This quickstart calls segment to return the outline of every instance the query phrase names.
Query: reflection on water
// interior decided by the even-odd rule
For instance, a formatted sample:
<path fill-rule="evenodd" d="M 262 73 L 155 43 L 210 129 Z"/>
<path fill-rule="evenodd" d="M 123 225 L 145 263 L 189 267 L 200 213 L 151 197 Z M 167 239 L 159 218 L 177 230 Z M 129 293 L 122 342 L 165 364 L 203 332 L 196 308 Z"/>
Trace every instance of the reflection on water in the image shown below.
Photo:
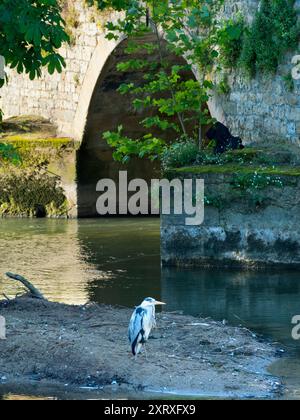
<path fill-rule="evenodd" d="M 300 276 L 298 272 L 251 272 L 212 270 L 188 270 L 164 269 L 162 273 L 162 298 L 168 301 L 168 310 L 181 310 L 192 315 L 199 315 L 220 320 L 227 319 L 231 324 L 244 326 L 263 335 L 273 341 L 284 345 L 289 355 L 273 365 L 270 370 L 273 375 L 282 377 L 283 381 L 287 385 L 286 398 L 300 399 L 300 341 L 294 341 L 291 336 L 292 328 L 291 320 L 295 314 L 300 314 Z"/>
<path fill-rule="evenodd" d="M 159 254 L 159 219 L 99 219 L 74 221 L 54 220 L 0 220 L 0 264 L 1 274 L 10 271 L 21 274 L 30 279 L 51 300 L 62 302 L 80 304 L 90 301 L 102 303 L 117 304 L 133 307 L 146 296 L 153 296 L 167 302 L 169 311 L 181 310 L 188 314 L 210 317 L 221 320 L 225 319 L 236 325 L 241 324 L 285 345 L 289 350 L 289 358 L 281 361 L 274 366 L 272 372 L 285 377 L 290 389 L 289 396 L 300 398 L 300 342 L 296 342 L 291 339 L 291 319 L 296 314 L 300 314 L 300 275 L 296 272 L 262 272 L 256 273 L 235 271 L 161 269 Z M 12 297 L 20 290 L 20 286 L 2 276 L 0 280 L 0 296 L 3 292 Z"/>
<path fill-rule="evenodd" d="M 300 278 L 298 272 L 284 272 L 278 273 L 227 271 L 218 270 L 196 271 L 183 271 L 164 269 L 162 278 L 162 291 L 163 299 L 169 299 L 169 306 L 170 310 L 180 309 L 184 311 L 188 310 L 190 314 L 197 315 L 211 316 L 219 320 L 225 319 L 235 324 L 241 324 L 269 336 L 274 340 L 289 345 L 291 341 L 291 320 L 294 315 L 300 313 Z"/>
<path fill-rule="evenodd" d="M 1 274 L 9 271 L 21 274 L 29 279 L 51 300 L 73 304 L 81 304 L 90 301 L 119 304 L 133 306 L 141 297 L 153 294 L 160 296 L 159 224 L 159 219 L 148 220 L 144 219 L 128 220 L 124 219 L 114 220 L 84 220 L 80 221 L 50 220 L 1 220 L 0 225 L 0 266 Z M 2 277 L 0 281 L 0 295 L 4 292 L 11 297 L 20 291 L 20 287 L 16 283 Z"/>

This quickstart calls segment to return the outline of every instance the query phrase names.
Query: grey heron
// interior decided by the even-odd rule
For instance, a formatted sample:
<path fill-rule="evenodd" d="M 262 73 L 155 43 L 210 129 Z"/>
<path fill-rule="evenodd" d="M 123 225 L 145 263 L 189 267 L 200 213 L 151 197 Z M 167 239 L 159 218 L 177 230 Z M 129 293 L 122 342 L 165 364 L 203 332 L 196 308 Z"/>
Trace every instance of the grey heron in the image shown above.
<path fill-rule="evenodd" d="M 165 305 L 165 303 L 156 300 L 152 298 L 146 298 L 141 305 L 136 308 L 132 316 L 130 321 L 128 333 L 132 351 L 133 355 L 136 356 L 140 353 L 143 347 L 147 342 L 149 338 L 150 334 L 152 330 L 156 325 L 156 312 L 155 307 L 158 305 Z"/>

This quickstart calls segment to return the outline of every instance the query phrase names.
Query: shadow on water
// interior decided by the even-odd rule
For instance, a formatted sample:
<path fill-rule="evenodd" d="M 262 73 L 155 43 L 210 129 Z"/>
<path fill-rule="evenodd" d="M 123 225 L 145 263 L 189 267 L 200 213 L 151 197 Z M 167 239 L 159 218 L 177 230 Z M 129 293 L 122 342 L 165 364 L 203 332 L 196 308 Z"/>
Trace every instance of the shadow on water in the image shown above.
<path fill-rule="evenodd" d="M 226 319 L 232 324 L 245 326 L 288 348 L 288 356 L 272 367 L 272 373 L 284 377 L 289 388 L 287 396 L 300 399 L 300 343 L 291 339 L 291 320 L 293 316 L 300 313 L 300 277 L 298 272 L 251 272 L 195 269 L 183 270 L 166 268 L 161 270 L 159 250 L 159 219 L 93 219 L 76 221 L 50 220 L 3 220 L 0 224 L 0 267 L 2 273 L 9 271 L 20 273 L 32 280 L 50 300 L 68 303 L 81 304 L 88 302 L 95 302 L 133 307 L 147 296 L 152 296 L 168 302 L 168 311 L 182 311 L 186 314 L 199 315 L 220 320 Z M 13 297 L 20 290 L 18 286 L 2 276 L 0 280 L 0 296 L 3 292 Z"/>
<path fill-rule="evenodd" d="M 292 340 L 292 319 L 296 314 L 300 314 L 300 278 L 298 272 L 249 272 L 225 270 L 191 270 L 163 269 L 161 281 L 162 293 L 162 299 L 168 302 L 168 310 L 181 311 L 193 315 L 199 315 L 219 320 L 226 320 L 231 324 L 244 326 L 283 346 L 287 352 L 283 358 L 270 367 L 270 373 L 281 378 L 286 386 L 285 399 L 300 399 L 300 341 Z"/>

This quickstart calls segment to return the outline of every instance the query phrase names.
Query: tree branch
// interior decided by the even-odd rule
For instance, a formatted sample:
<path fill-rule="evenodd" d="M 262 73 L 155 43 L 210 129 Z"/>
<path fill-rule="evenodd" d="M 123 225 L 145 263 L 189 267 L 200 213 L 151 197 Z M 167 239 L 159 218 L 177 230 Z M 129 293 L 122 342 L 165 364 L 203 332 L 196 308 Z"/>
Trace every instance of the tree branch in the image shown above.
<path fill-rule="evenodd" d="M 28 280 L 21 276 L 16 274 L 11 273 L 7 272 L 9 273 L 6 273 L 6 276 L 11 279 L 14 280 L 21 282 L 29 291 L 33 298 L 39 299 L 42 300 L 46 300 L 40 291 L 28 281 Z"/>

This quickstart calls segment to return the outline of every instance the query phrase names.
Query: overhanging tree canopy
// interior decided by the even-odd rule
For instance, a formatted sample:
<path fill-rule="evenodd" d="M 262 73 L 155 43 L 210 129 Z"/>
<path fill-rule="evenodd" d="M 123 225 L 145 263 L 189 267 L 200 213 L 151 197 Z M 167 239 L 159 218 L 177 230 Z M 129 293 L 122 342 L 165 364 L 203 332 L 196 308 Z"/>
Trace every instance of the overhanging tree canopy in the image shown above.
<path fill-rule="evenodd" d="M 65 64 L 63 57 L 58 53 L 58 49 L 62 46 L 62 43 L 68 41 L 68 36 L 65 31 L 65 24 L 61 14 L 61 8 L 57 0 L 1 0 L 0 5 L 0 53 L 5 59 L 7 65 L 12 68 L 16 68 L 19 73 L 26 72 L 32 80 L 36 77 L 41 75 L 41 71 L 42 67 L 47 67 L 50 74 L 52 74 L 56 71 L 61 72 Z M 4 83 L 3 80 L 0 85 Z"/>

